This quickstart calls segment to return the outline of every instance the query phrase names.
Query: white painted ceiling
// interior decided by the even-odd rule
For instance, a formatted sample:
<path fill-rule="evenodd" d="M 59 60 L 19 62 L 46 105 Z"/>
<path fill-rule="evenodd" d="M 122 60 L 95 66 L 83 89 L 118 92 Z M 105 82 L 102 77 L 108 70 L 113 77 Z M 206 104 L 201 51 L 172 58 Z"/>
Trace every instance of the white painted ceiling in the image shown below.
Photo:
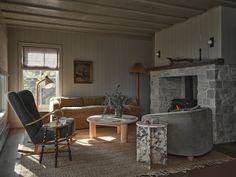
<path fill-rule="evenodd" d="M 177 23 L 182 22 L 193 16 L 203 13 L 209 9 L 216 6 L 221 5 L 236 7 L 236 0 L 0 0 L 0 6 L 4 20 L 8 26 L 58 30 L 67 31 L 77 31 L 96 32 L 107 33 L 124 34 L 140 36 L 152 36 L 156 32 Z"/>

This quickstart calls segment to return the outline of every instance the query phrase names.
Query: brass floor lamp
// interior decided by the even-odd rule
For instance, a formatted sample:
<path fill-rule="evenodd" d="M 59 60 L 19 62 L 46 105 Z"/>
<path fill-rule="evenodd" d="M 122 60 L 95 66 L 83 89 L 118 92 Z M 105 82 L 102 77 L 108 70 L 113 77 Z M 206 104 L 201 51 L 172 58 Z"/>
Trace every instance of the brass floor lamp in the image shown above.
<path fill-rule="evenodd" d="M 136 63 L 130 68 L 130 72 L 135 74 L 136 91 L 136 97 L 137 103 L 139 106 L 140 102 L 140 74 L 145 73 L 145 69 L 141 63 Z"/>

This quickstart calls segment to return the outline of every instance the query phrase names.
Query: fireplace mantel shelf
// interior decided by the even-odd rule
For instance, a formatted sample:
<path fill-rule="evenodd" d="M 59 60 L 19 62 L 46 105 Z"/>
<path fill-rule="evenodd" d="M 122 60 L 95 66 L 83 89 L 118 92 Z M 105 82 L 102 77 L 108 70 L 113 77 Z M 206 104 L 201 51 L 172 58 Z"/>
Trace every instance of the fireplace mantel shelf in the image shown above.
<path fill-rule="evenodd" d="M 172 69 L 181 68 L 192 67 L 205 65 L 214 64 L 218 65 L 220 64 L 224 64 L 224 59 L 203 59 L 201 60 L 197 60 L 193 62 L 186 63 L 182 63 L 172 64 L 161 66 L 150 68 L 147 69 L 147 71 L 156 71 Z"/>

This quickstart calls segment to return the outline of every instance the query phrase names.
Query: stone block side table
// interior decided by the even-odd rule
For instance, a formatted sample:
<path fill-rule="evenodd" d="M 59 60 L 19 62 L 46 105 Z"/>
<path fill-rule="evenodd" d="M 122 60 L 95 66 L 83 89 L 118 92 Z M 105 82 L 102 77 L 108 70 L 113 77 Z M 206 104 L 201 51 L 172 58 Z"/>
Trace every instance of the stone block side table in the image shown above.
<path fill-rule="evenodd" d="M 137 128 L 137 132 L 136 130 L 137 136 L 137 161 L 141 162 L 145 162 L 149 164 L 150 169 L 152 164 L 161 164 L 165 165 L 167 162 L 167 123 L 163 122 L 155 123 L 152 124 L 148 122 L 144 121 L 138 121 L 137 123 L 136 121 Z"/>

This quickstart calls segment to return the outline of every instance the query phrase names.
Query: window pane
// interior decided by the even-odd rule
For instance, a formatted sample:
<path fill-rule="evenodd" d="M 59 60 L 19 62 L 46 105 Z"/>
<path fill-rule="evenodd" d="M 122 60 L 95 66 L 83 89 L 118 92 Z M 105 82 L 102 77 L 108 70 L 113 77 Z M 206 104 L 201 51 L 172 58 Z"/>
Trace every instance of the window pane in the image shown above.
<path fill-rule="evenodd" d="M 3 82 L 1 74 L 0 76 L 0 112 L 4 111 L 3 110 L 2 108 L 3 98 Z"/>
<path fill-rule="evenodd" d="M 0 75 L 0 112 L 2 112 L 6 110 L 6 76 L 2 75 Z"/>
<path fill-rule="evenodd" d="M 44 65 L 44 54 L 42 53 L 36 53 L 31 52 L 27 53 L 27 55 L 24 62 L 26 63 L 23 63 L 29 67 L 38 67 L 36 66 L 41 67 L 45 66 Z"/>
<path fill-rule="evenodd" d="M 45 56 L 45 64 L 46 66 L 50 66 L 52 68 L 57 68 L 57 54 L 50 53 L 52 54 L 46 53 Z"/>
<path fill-rule="evenodd" d="M 45 87 L 45 82 L 41 82 L 39 86 L 39 107 L 49 105 L 49 102 L 50 98 L 56 96 L 56 91 L 57 81 L 58 71 L 44 70 L 23 70 L 24 89 L 30 90 L 33 94 L 35 98 L 35 102 L 37 100 L 36 95 L 37 97 L 36 89 L 37 91 L 36 87 L 37 83 L 45 78 L 45 76 L 47 76 L 56 84 L 53 84 L 53 86 L 49 88 Z"/>

